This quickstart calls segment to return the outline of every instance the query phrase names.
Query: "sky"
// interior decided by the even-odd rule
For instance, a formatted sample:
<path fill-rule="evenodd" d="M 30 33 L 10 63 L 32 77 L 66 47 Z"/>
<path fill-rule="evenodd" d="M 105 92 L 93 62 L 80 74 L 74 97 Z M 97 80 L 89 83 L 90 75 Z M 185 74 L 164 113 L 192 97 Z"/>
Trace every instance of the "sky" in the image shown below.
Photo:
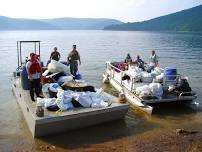
<path fill-rule="evenodd" d="M 146 20 L 160 16 L 166 15 L 172 13 L 199 5 L 202 5 L 202 0 L 0 0 L 0 16 L 5 16 L 15 18 L 28 18 L 35 19 L 54 18 L 65 17 L 88 18 L 109 18 L 116 19 L 120 20 L 124 22 L 134 22 Z"/>

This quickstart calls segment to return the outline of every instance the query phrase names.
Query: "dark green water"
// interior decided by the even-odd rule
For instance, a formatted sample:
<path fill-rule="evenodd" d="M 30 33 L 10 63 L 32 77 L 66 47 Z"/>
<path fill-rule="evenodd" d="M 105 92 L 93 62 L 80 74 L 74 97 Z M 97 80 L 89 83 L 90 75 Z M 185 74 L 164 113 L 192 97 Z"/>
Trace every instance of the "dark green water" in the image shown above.
<path fill-rule="evenodd" d="M 17 66 L 17 61 L 16 40 L 42 40 L 41 52 L 42 60 L 47 61 L 54 46 L 57 46 L 62 56 L 62 60 L 66 60 L 67 55 L 71 49 L 72 44 L 77 44 L 78 50 L 81 56 L 82 64 L 79 69 L 84 79 L 98 87 L 110 87 L 102 85 L 101 81 L 106 61 L 110 60 L 115 61 L 124 59 L 127 53 L 131 54 L 134 59 L 138 53 L 147 62 L 152 49 L 155 49 L 160 59 L 160 65 L 163 67 L 170 66 L 175 67 L 183 74 L 189 77 L 189 81 L 192 88 L 198 95 L 197 102 L 202 103 L 202 33 L 181 33 L 159 32 L 132 32 L 88 31 L 5 31 L 0 33 L 0 98 L 0 151 L 16 151 L 19 149 L 25 149 L 35 151 L 43 144 L 51 144 L 63 149 L 75 149 L 87 146 L 91 146 L 109 141 L 120 140 L 129 139 L 148 131 L 154 131 L 160 128 L 179 128 L 202 123 L 202 106 L 200 105 L 196 113 L 187 108 L 173 107 L 161 107 L 164 109 L 158 111 L 157 114 L 150 116 L 138 112 L 131 108 L 124 120 L 87 128 L 41 139 L 32 139 L 31 135 L 25 122 L 22 114 L 11 89 L 10 76 Z M 30 51 L 29 46 L 25 46 L 25 53 L 26 57 Z M 107 88 L 111 91 L 114 89 Z"/>

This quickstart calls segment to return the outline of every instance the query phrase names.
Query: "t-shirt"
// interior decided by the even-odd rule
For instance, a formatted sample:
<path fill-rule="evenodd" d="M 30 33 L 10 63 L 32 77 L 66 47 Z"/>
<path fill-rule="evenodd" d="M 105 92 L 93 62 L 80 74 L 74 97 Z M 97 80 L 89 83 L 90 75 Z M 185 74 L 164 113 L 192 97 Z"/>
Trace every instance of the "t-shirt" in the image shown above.
<path fill-rule="evenodd" d="M 158 57 L 155 53 L 154 55 L 151 55 L 150 58 L 150 66 L 156 66 L 156 65 L 158 62 Z"/>
<path fill-rule="evenodd" d="M 75 51 L 71 51 L 68 56 L 68 57 L 70 61 L 71 62 L 76 61 L 80 59 L 80 56 L 77 50 L 73 50 Z"/>
<path fill-rule="evenodd" d="M 51 54 L 51 59 L 58 61 L 59 61 L 60 55 L 60 53 L 56 51 L 57 52 L 53 51 Z"/>

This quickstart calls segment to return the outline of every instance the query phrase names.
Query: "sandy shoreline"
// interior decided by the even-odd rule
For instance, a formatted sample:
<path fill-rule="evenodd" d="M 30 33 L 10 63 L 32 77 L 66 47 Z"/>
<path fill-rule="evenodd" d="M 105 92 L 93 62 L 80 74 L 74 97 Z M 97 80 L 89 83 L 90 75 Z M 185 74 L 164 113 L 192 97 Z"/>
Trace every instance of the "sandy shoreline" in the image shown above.
<path fill-rule="evenodd" d="M 202 127 L 197 127 L 190 128 L 184 129 L 189 132 L 187 133 L 178 134 L 177 135 L 176 130 L 167 130 L 165 129 L 153 132 L 151 131 L 141 134 L 135 137 L 131 137 L 123 139 L 118 139 L 111 141 L 98 144 L 91 145 L 87 145 L 83 147 L 69 150 L 57 147 L 52 147 L 48 148 L 51 151 L 66 151 L 93 152 L 144 152 L 163 152 L 161 151 L 168 152 L 198 152 L 202 151 Z M 45 146 L 41 148 L 43 149 L 37 149 L 47 151 L 47 146 L 46 148 Z"/>
<path fill-rule="evenodd" d="M 25 152 L 33 151 L 33 152 L 37 151 L 41 152 L 42 151 L 47 152 L 51 151 L 52 152 L 81 152 L 123 152 L 167 152 L 202 152 L 202 128 L 201 123 L 192 127 L 184 128 L 183 132 L 176 132 L 176 129 L 169 129 L 161 128 L 144 132 L 137 135 L 133 135 L 125 137 L 117 138 L 102 142 L 98 143 L 94 143 L 92 140 L 92 143 L 78 143 L 77 146 L 71 146 L 71 144 L 65 144 L 69 140 L 68 138 L 66 142 L 62 137 L 61 142 L 65 142 L 60 145 L 48 143 L 48 142 L 44 143 L 38 142 L 31 143 L 27 146 L 26 143 L 20 142 L 17 145 L 15 142 L 15 146 L 11 151 L 21 152 L 27 151 Z M 8 146 L 7 144 L 3 146 Z M 75 141 L 70 141 L 73 142 Z"/>

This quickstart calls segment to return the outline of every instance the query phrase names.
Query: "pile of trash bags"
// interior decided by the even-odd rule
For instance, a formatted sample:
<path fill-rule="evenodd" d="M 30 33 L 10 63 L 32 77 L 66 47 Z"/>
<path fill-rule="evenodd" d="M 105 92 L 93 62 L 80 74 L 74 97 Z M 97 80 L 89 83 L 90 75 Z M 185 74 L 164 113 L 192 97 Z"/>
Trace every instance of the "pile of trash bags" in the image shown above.
<path fill-rule="evenodd" d="M 149 83 L 153 82 L 154 79 L 155 81 L 156 82 L 163 82 L 164 72 L 164 70 L 158 67 L 155 67 L 154 70 L 151 71 L 151 73 L 149 73 L 145 71 L 144 72 L 141 68 L 135 67 L 130 67 L 127 72 L 126 74 L 131 75 L 134 79 L 135 77 L 136 82 L 140 81 L 142 82 Z"/>
<path fill-rule="evenodd" d="M 109 99 L 106 97 L 101 95 L 101 92 L 103 92 L 99 90 L 96 92 L 88 92 L 90 91 L 84 92 L 79 92 L 68 90 L 63 90 L 58 83 L 52 83 L 48 84 L 43 85 L 42 90 L 44 94 L 45 98 L 37 98 L 37 105 L 39 105 L 46 108 L 51 111 L 56 111 L 60 109 L 60 110 L 64 111 L 75 108 L 76 107 L 97 108 L 101 108 L 108 107 L 110 104 Z M 50 91 L 54 93 L 56 93 L 56 97 L 50 97 Z"/>
<path fill-rule="evenodd" d="M 161 84 L 159 83 L 150 83 L 149 85 L 145 85 L 138 87 L 135 89 L 135 93 L 140 97 L 142 98 L 149 97 L 155 97 L 159 99 L 162 97 L 163 93 L 163 89 Z"/>
<path fill-rule="evenodd" d="M 69 72 L 69 67 L 66 65 L 57 61 L 53 60 L 51 60 L 51 61 L 48 65 L 47 69 L 42 75 L 42 76 L 47 78 L 51 78 L 56 83 L 47 83 L 43 84 L 42 89 L 43 94 L 45 98 L 37 98 L 37 105 L 39 105 L 46 108 L 51 111 L 55 111 L 60 110 L 64 111 L 75 108 L 76 107 L 82 107 L 91 108 L 89 107 L 96 108 L 101 108 L 106 107 L 110 105 L 109 99 L 106 97 L 101 95 L 102 91 L 102 89 L 98 90 L 97 92 L 83 91 L 81 92 L 69 90 L 64 90 L 63 84 L 70 83 L 74 83 L 79 85 L 79 83 L 86 83 L 82 80 L 80 80 L 81 78 L 81 74 L 78 80 L 77 78 L 72 76 Z"/>

